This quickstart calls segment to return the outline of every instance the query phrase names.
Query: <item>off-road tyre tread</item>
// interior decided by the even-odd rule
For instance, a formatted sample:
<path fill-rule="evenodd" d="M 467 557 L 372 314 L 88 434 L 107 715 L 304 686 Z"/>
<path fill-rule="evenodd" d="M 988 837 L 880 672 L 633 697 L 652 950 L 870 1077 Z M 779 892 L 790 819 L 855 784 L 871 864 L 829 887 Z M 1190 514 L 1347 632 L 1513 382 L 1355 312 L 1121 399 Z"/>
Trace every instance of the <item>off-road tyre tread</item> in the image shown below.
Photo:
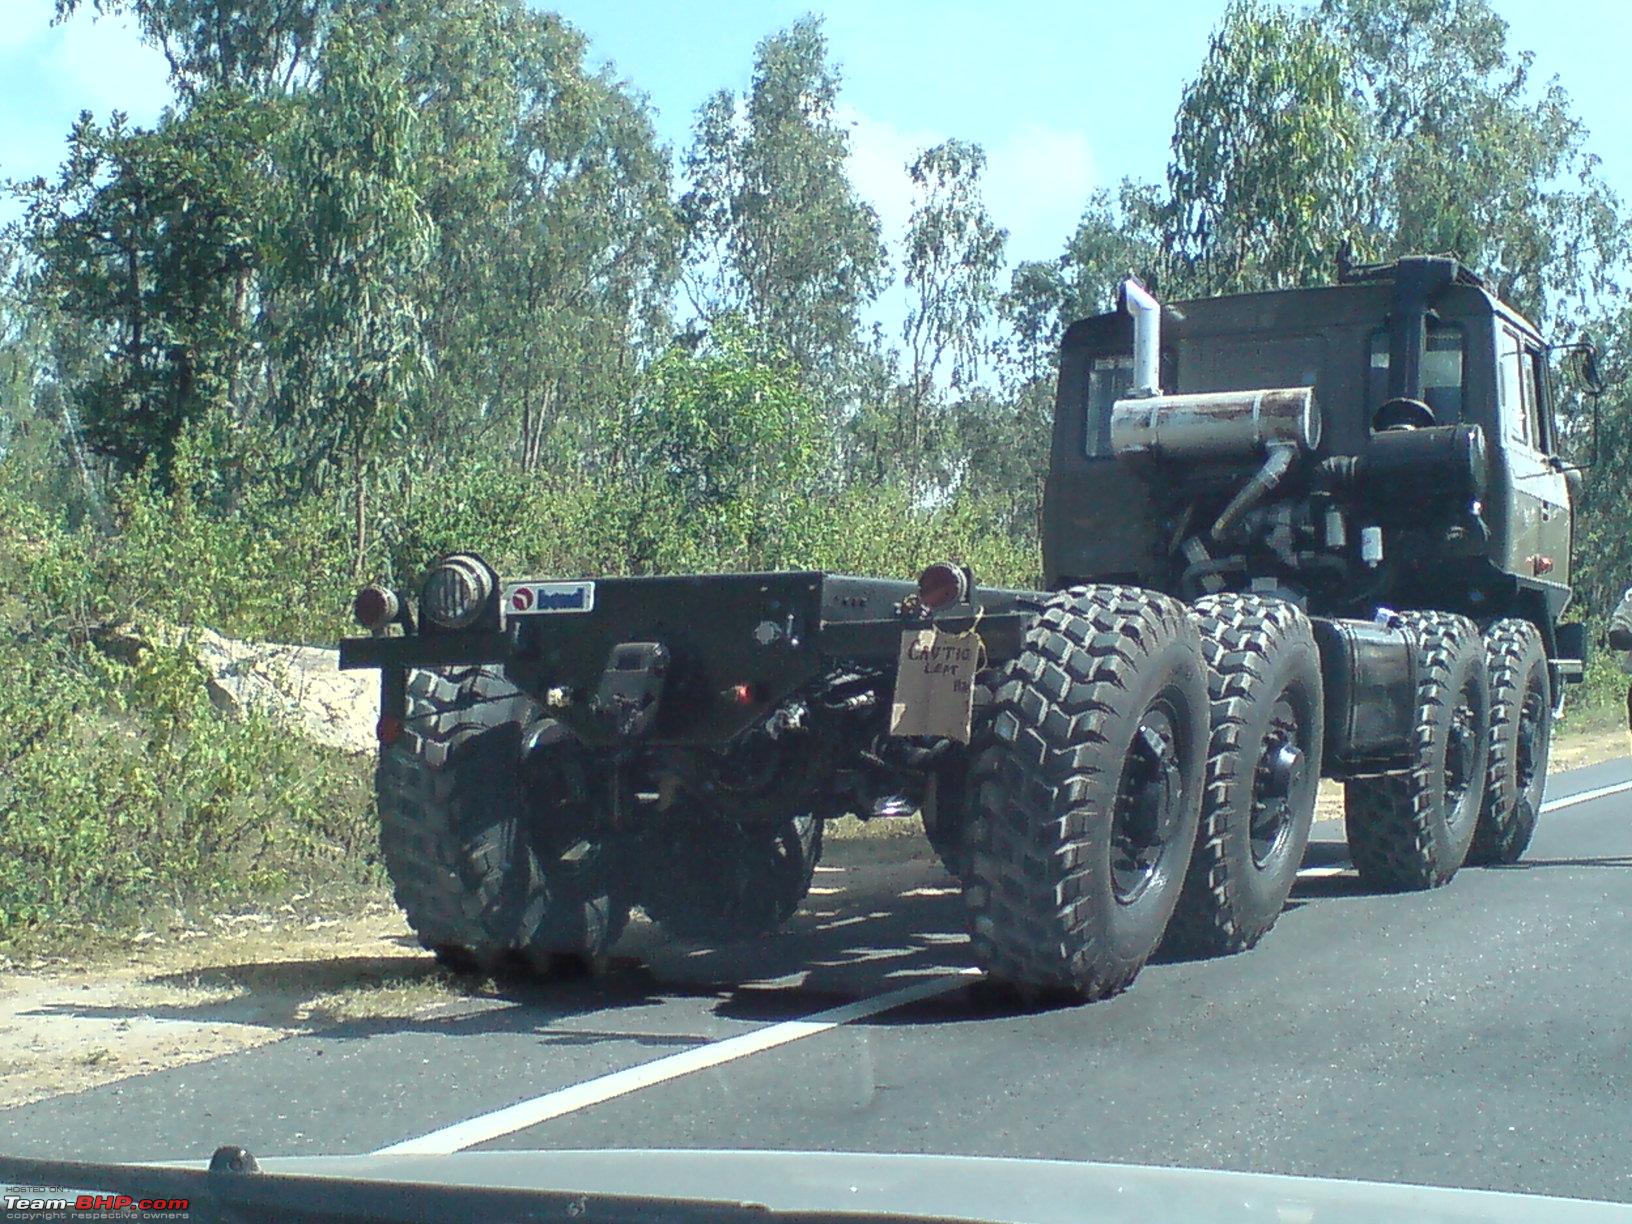
<path fill-rule="evenodd" d="M 1429 768 L 1436 728 L 1452 716 L 1455 694 L 1449 688 L 1460 653 L 1477 650 L 1483 675 L 1483 639 L 1475 623 L 1463 616 L 1435 611 L 1414 611 L 1399 614 L 1418 642 L 1419 677 L 1413 762 L 1408 772 L 1350 781 L 1345 784 L 1345 828 L 1352 862 L 1365 886 L 1387 892 L 1424 890 L 1443 886 L 1455 876 L 1467 852 L 1451 860 L 1436 853 L 1433 822 L 1442 818 L 1436 809 L 1439 790 Z M 1474 775 L 1483 781 L 1483 763 Z"/>
<path fill-rule="evenodd" d="M 1509 771 L 1515 769 L 1516 732 L 1511 729 L 1521 714 L 1526 677 L 1538 664 L 1543 686 L 1543 733 L 1535 769 L 1539 779 L 1545 779 L 1550 745 L 1551 719 L 1551 695 L 1545 643 L 1539 630 L 1532 622 L 1512 617 L 1495 622 L 1485 632 L 1490 681 L 1490 743 L 1485 796 L 1467 861 L 1471 865 L 1509 865 L 1517 862 L 1528 847 L 1541 812 L 1539 793 L 1526 816 L 1509 787 Z"/>
<path fill-rule="evenodd" d="M 979 721 L 971 750 L 971 804 L 967 829 L 965 896 L 974 958 L 993 985 L 1037 1002 L 1086 1002 L 1118 994 L 1130 984 L 1160 941 L 1160 929 L 1141 955 L 1119 955 L 1097 927 L 1092 875 L 1105 869 L 1086 852 L 1092 824 L 1110 821 L 1104 774 L 1114 783 L 1122 764 L 1117 733 L 1140 714 L 1129 706 L 1141 667 L 1176 640 L 1185 644 L 1195 659 L 1189 686 L 1194 723 L 1186 801 L 1191 811 L 1176 845 L 1183 857 L 1170 866 L 1168 907 L 1177 896 L 1199 812 L 1207 703 L 1199 637 L 1184 605 L 1166 596 L 1132 586 L 1076 587 L 1030 603 L 1036 615 L 1018 655 L 1000 668 L 990 713 Z"/>
<path fill-rule="evenodd" d="M 501 966 L 522 933 L 527 881 L 518 874 L 512 830 L 503 813 L 482 810 L 484 788 L 493 785 L 491 753 L 471 749 L 474 741 L 506 718 L 518 694 L 494 667 L 470 667 L 440 671 L 418 670 L 408 676 L 403 734 L 382 750 L 376 772 L 381 851 L 397 901 L 420 942 L 448 966 L 463 971 L 489 972 Z"/>
<path fill-rule="evenodd" d="M 1255 770 L 1257 761 L 1243 763 L 1241 741 L 1256 706 L 1265 698 L 1274 659 L 1283 652 L 1305 647 L 1311 657 L 1314 717 L 1306 731 L 1314 750 L 1307 767 L 1318 774 L 1323 729 L 1318 650 L 1309 618 L 1295 605 L 1282 599 L 1233 593 L 1203 597 L 1192 605 L 1208 669 L 1211 727 L 1201 824 L 1184 887 L 1163 943 L 1164 953 L 1193 957 L 1229 956 L 1252 948 L 1273 927 L 1281 909 L 1260 915 L 1251 914 L 1231 872 L 1244 868 L 1232 863 L 1226 840 L 1232 831 L 1231 821 L 1251 817 L 1231 804 L 1230 791 L 1240 769 Z M 1313 786 L 1306 812 L 1297 814 L 1282 853 L 1302 859 L 1313 817 Z M 1287 892 L 1295 881 L 1295 869 L 1287 881 Z"/>
<path fill-rule="evenodd" d="M 763 850 L 776 857 L 774 863 L 755 863 L 751 869 L 761 876 L 762 887 L 736 903 L 722 904 L 717 892 L 711 892 L 707 873 L 714 865 L 707 856 L 726 852 L 718 843 L 717 833 L 704 829 L 687 832 L 707 843 L 689 848 L 688 853 L 704 857 L 668 860 L 663 885 L 643 892 L 642 903 L 647 915 L 669 935 L 684 942 L 712 944 L 759 938 L 780 930 L 792 917 L 811 889 L 822 849 L 823 819 L 813 815 L 798 815 L 777 828 L 743 830 L 742 852 L 757 856 Z"/>

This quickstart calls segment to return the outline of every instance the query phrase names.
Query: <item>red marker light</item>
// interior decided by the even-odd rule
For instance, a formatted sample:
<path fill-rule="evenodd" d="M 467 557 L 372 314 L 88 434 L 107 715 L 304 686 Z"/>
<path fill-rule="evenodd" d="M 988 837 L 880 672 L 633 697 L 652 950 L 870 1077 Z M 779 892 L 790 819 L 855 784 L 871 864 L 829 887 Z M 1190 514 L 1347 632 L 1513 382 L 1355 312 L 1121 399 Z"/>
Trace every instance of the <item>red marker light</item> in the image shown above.
<path fill-rule="evenodd" d="M 376 726 L 376 734 L 379 741 L 383 746 L 388 746 L 394 743 L 401 737 L 405 730 L 403 720 L 393 715 L 380 716 Z"/>
<path fill-rule="evenodd" d="M 383 587 L 372 585 L 362 589 L 354 599 L 353 614 L 358 624 L 371 630 L 379 629 L 395 618 L 399 609 L 399 601 L 395 593 Z"/>
<path fill-rule="evenodd" d="M 732 686 L 726 690 L 727 697 L 736 704 L 744 706 L 754 704 L 755 697 L 751 684 L 741 683 Z"/>
<path fill-rule="evenodd" d="M 924 569 L 918 579 L 918 596 L 922 605 L 931 610 L 936 610 L 968 599 L 968 577 L 961 568 L 948 563 L 935 563 Z"/>

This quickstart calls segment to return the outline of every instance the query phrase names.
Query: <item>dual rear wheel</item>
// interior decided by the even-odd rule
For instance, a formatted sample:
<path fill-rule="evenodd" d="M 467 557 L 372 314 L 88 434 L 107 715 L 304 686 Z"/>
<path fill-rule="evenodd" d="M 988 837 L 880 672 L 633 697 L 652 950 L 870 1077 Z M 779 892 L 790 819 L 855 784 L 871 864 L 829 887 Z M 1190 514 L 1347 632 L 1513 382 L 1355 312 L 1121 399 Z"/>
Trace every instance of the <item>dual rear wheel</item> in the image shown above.
<path fill-rule="evenodd" d="M 1129 587 L 1089 586 L 1041 600 L 1019 656 L 986 677 L 990 701 L 971 749 L 965 821 L 953 858 L 964 881 L 974 956 L 990 978 L 1032 998 L 1097 999 L 1122 991 L 1156 949 L 1179 956 L 1217 956 L 1249 949 L 1274 925 L 1296 881 L 1310 834 L 1321 770 L 1325 719 L 1318 649 L 1307 616 L 1284 600 L 1237 594 L 1206 597 L 1189 610 L 1164 596 Z M 1432 888 L 1447 882 L 1464 861 L 1514 862 L 1534 831 L 1544 779 L 1551 704 L 1540 632 L 1525 620 L 1499 621 L 1484 634 L 1466 617 L 1417 611 L 1404 617 L 1418 655 L 1417 722 L 1408 770 L 1348 783 L 1346 827 L 1352 861 L 1365 884 L 1381 891 Z"/>
<path fill-rule="evenodd" d="M 489 973 L 516 966 L 546 973 L 600 962 L 623 931 L 636 902 L 673 935 L 691 941 L 722 941 L 766 934 L 786 922 L 808 891 L 821 847 L 821 821 L 813 816 L 727 828 L 676 813 L 663 845 L 610 842 L 597 812 L 605 802 L 596 760 L 497 668 L 484 666 L 447 671 L 415 671 L 409 677 L 403 735 L 383 748 L 375 779 L 383 858 L 399 904 L 423 946 L 457 971 Z"/>

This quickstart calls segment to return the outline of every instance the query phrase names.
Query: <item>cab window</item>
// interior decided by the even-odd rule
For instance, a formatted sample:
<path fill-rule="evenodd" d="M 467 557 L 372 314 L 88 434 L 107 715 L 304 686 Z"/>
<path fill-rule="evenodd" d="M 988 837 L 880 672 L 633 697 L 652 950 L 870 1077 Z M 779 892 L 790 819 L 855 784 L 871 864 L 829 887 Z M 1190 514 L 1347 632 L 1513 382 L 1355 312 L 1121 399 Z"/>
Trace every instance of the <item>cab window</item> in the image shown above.
<path fill-rule="evenodd" d="M 1091 457 L 1108 453 L 1109 443 L 1109 422 L 1111 409 L 1115 401 L 1125 396 L 1133 381 L 1133 360 L 1131 355 L 1095 356 L 1090 362 L 1088 378 L 1085 447 L 1086 453 Z"/>
<path fill-rule="evenodd" d="M 1527 420 L 1532 445 L 1541 451 L 1550 451 L 1553 445 L 1549 423 L 1545 358 L 1543 353 L 1534 349 L 1527 349 L 1525 356 L 1525 386 L 1527 394 Z"/>
<path fill-rule="evenodd" d="M 1132 380 L 1133 360 L 1131 356 L 1115 355 L 1095 357 L 1090 365 L 1088 397 L 1090 414 L 1096 417 L 1109 413 L 1111 407 L 1117 399 L 1122 398 L 1131 386 Z"/>
<path fill-rule="evenodd" d="M 1498 388 L 1501 418 L 1508 438 L 1537 450 L 1546 450 L 1548 445 L 1542 396 L 1545 380 L 1539 368 L 1541 354 L 1527 346 L 1521 336 L 1511 329 L 1503 327 L 1499 333 L 1498 350 L 1499 383 Z"/>
<path fill-rule="evenodd" d="M 1463 398 L 1465 355 L 1465 335 L 1462 327 L 1456 324 L 1430 323 L 1422 365 L 1423 396 L 1439 424 L 1452 424 L 1460 421 Z M 1388 378 L 1390 366 L 1390 339 L 1387 331 L 1377 331 L 1370 336 L 1368 368 L 1368 398 L 1374 409 L 1388 399 Z"/>

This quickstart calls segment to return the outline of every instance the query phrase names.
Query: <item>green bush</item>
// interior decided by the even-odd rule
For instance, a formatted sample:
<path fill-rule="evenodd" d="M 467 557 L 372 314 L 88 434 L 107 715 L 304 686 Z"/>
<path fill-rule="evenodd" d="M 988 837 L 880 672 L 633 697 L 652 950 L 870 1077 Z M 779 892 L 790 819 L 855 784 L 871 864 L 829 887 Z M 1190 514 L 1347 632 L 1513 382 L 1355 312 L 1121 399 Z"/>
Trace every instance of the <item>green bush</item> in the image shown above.
<path fill-rule="evenodd" d="M 0 643 L 0 794 L 0 948 L 57 941 L 141 918 L 158 907 L 278 893 L 315 878 L 356 878 L 366 868 L 372 835 L 366 770 L 356 761 L 297 739 L 261 719 L 228 722 L 211 706 L 197 665 L 181 648 L 149 648 L 127 665 L 56 634 Z"/>
<path fill-rule="evenodd" d="M 203 675 L 187 651 L 177 647 L 150 647 L 125 662 L 94 646 L 97 627 L 141 609 L 180 620 L 213 620 L 230 631 L 257 624 L 316 625 L 302 610 L 276 612 L 275 564 L 255 551 L 253 533 L 205 519 L 176 497 L 160 503 L 148 488 L 126 489 L 121 505 L 126 533 L 113 541 L 59 528 L 0 480 L 0 737 L 0 948 L 44 946 L 140 920 L 156 908 L 288 892 L 296 882 L 370 877 L 371 800 L 365 764 L 297 739 L 261 719 L 229 722 L 209 702 Z M 248 592 L 242 607 L 231 603 L 234 588 Z"/>

